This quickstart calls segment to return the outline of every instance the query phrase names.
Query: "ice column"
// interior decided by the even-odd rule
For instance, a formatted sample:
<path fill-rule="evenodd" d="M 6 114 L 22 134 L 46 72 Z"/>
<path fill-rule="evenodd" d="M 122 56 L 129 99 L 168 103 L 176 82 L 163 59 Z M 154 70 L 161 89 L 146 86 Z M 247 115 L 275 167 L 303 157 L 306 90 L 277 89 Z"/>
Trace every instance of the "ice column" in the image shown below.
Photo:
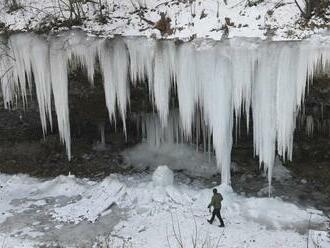
<path fill-rule="evenodd" d="M 154 72 L 153 81 L 154 91 L 153 89 L 154 97 L 154 103 L 159 114 L 162 125 L 166 125 L 169 111 L 169 103 L 171 86 L 174 79 L 175 63 L 175 52 L 176 50 L 173 42 L 167 41 L 159 41 L 156 48 L 154 62 Z"/>
<path fill-rule="evenodd" d="M 71 34 L 70 32 L 68 42 L 69 49 L 68 50 L 68 55 L 71 60 L 69 60 L 73 63 L 77 63 L 83 67 L 86 70 L 89 81 L 92 85 L 94 85 L 94 81 L 95 67 L 97 55 L 97 42 L 95 38 L 90 37 L 86 37 L 84 34 L 80 33 L 75 33 Z"/>
<path fill-rule="evenodd" d="M 200 51 L 199 50 L 197 63 L 198 73 L 200 76 L 200 82 L 202 89 L 200 92 L 200 97 L 204 112 L 204 118 L 209 125 L 210 130 L 213 135 L 213 144 L 217 159 L 218 167 L 221 168 L 221 173 L 222 183 L 226 184 L 230 184 L 230 168 L 231 160 L 232 138 L 232 124 L 233 120 L 232 111 L 232 70 L 230 56 L 226 47 L 220 45 L 209 49 Z"/>
<path fill-rule="evenodd" d="M 110 40 L 106 39 L 100 42 L 98 50 L 98 55 L 102 72 L 104 85 L 105 95 L 107 108 L 109 113 L 110 121 L 115 120 L 116 102 L 123 122 L 124 127 L 124 131 L 126 131 L 125 121 L 126 117 L 127 104 L 129 100 L 129 87 L 128 74 L 129 62 L 127 48 L 123 40 L 119 39 L 114 39 Z"/>
<path fill-rule="evenodd" d="M 176 83 L 179 106 L 180 115 L 182 120 L 182 124 L 185 135 L 189 137 L 191 136 L 192 127 L 193 123 L 195 110 L 198 102 L 198 95 L 199 77 L 198 73 L 199 73 L 196 62 L 198 58 L 196 52 L 195 48 L 190 44 L 183 44 L 178 48 L 176 72 Z"/>
<path fill-rule="evenodd" d="M 47 118 L 49 119 L 49 123 L 52 129 L 51 95 L 52 91 L 50 72 L 49 47 L 48 42 L 37 37 L 32 40 L 33 44 L 31 51 L 31 60 L 32 70 L 34 77 L 34 81 L 36 86 L 36 90 L 41 121 L 44 135 L 47 131 Z"/>
<path fill-rule="evenodd" d="M 57 118 L 59 133 L 61 141 L 65 143 L 69 160 L 71 157 L 71 146 L 70 123 L 69 117 L 68 94 L 68 56 L 67 56 L 65 44 L 61 38 L 57 38 L 51 41 L 50 54 L 50 66 L 51 78 L 52 90 L 54 98 L 55 107 Z"/>

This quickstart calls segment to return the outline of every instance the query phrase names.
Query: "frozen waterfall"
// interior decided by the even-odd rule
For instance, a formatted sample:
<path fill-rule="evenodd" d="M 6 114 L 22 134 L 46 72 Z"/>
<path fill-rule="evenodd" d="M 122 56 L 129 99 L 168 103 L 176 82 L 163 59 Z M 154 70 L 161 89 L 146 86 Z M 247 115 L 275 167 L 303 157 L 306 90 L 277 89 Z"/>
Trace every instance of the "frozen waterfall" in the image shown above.
<path fill-rule="evenodd" d="M 71 155 L 68 95 L 68 73 L 70 64 L 79 64 L 86 70 L 90 83 L 94 84 L 95 64 L 99 64 L 103 80 L 106 103 L 109 114 L 110 121 L 116 121 L 117 110 L 124 124 L 130 97 L 130 86 L 134 87 L 137 83 L 148 83 L 150 97 L 159 116 L 158 128 L 152 131 L 152 127 L 143 126 L 150 133 L 165 128 L 169 122 L 178 132 L 171 135 L 176 140 L 191 140 L 197 133 L 204 132 L 203 137 L 213 136 L 203 141 L 212 140 L 223 183 L 230 184 L 230 171 L 233 128 L 233 122 L 238 123 L 242 114 L 246 115 L 247 125 L 252 114 L 254 150 L 264 168 L 268 173 L 269 183 L 276 153 L 286 159 L 292 159 L 293 135 L 296 123 L 296 117 L 302 104 L 307 86 L 317 66 L 325 66 L 330 60 L 330 43 L 321 39 L 317 42 L 310 40 L 295 42 L 276 42 L 235 39 L 219 42 L 199 40 L 188 43 L 177 43 L 173 41 L 157 41 L 144 38 L 124 38 L 102 39 L 87 36 L 79 32 L 69 32 L 53 37 L 43 37 L 32 34 L 15 34 L 6 39 L 0 39 L 0 74 L 2 94 L 6 108 L 11 108 L 19 98 L 26 104 L 28 92 L 32 90 L 34 84 L 39 107 L 42 126 L 45 135 L 52 122 L 51 107 L 53 98 L 61 140 L 65 143 L 69 159 Z M 179 123 L 173 124 L 169 109 L 170 93 L 175 91 L 179 102 Z M 152 133 L 154 139 L 162 139 L 162 135 Z"/>

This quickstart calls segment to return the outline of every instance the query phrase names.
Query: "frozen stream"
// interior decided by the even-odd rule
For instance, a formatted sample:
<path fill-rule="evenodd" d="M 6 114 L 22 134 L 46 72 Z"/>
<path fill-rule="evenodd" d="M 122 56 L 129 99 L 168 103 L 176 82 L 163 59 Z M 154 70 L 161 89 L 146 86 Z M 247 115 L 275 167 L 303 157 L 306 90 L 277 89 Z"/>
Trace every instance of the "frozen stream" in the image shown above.
<path fill-rule="evenodd" d="M 176 174 L 173 185 L 169 179 L 170 175 L 160 172 L 157 177 L 144 173 L 129 176 L 113 175 L 101 181 L 91 181 L 87 179 L 78 179 L 72 176 L 61 176 L 51 180 L 41 180 L 22 175 L 0 175 L 0 183 L 2 187 L 0 193 L 1 200 L 0 209 L 0 242 L 3 247 L 90 247 L 107 243 L 109 247 L 148 247 L 170 247 L 177 247 L 175 236 L 180 232 L 185 247 L 191 247 L 191 241 L 197 230 L 197 243 L 208 241 L 213 248 L 219 241 L 219 247 L 301 247 L 305 247 L 308 234 L 310 235 L 310 242 L 315 242 L 325 248 L 329 247 L 330 242 L 327 236 L 327 224 L 329 220 L 320 211 L 313 209 L 302 209 L 291 203 L 283 201 L 279 198 L 266 198 L 244 197 L 235 193 L 229 188 L 225 186 L 218 187 L 224 197 L 222 213 L 226 224 L 226 229 L 220 229 L 216 224 L 210 225 L 205 221 L 209 216 L 207 208 L 211 195 L 211 189 L 206 187 L 198 179 L 187 185 L 184 176 Z"/>

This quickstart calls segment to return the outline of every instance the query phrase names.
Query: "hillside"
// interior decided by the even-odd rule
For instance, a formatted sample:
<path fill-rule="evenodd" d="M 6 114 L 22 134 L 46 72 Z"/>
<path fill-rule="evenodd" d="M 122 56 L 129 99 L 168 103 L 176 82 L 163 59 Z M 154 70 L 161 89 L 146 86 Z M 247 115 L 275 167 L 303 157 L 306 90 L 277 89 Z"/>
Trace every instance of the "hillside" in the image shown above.
<path fill-rule="evenodd" d="M 178 38 L 182 40 L 189 40 L 195 38 L 209 38 L 217 40 L 235 37 L 256 37 L 264 39 L 269 38 L 276 40 L 291 40 L 302 39 L 313 34 L 326 32 L 329 27 L 328 19 L 329 15 L 329 9 L 322 11 L 321 17 L 314 16 L 310 19 L 304 18 L 300 9 L 293 0 L 189 0 L 102 0 L 98 1 L 90 0 L 6 0 L 0 2 L 0 32 L 17 31 L 34 31 L 40 33 L 54 32 L 74 27 L 78 27 L 90 33 L 105 36 L 119 35 L 130 36 L 144 36 L 158 38 Z M 299 0 L 299 6 L 304 9 L 303 0 Z"/>

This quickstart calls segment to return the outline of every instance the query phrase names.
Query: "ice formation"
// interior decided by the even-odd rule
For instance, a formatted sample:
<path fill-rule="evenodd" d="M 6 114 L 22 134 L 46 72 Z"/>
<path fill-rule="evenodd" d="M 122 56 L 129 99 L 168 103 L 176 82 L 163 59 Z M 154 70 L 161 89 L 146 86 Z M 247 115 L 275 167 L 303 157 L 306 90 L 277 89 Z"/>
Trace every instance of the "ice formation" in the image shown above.
<path fill-rule="evenodd" d="M 314 128 L 314 120 L 312 116 L 310 115 L 309 114 L 306 118 L 306 132 L 307 136 L 311 137 L 313 136 Z"/>
<path fill-rule="evenodd" d="M 305 133 L 308 137 L 312 138 L 315 134 L 327 136 L 330 136 L 330 119 L 328 118 L 324 118 L 322 111 L 322 105 L 320 109 L 321 111 L 321 116 L 316 115 L 314 114 L 305 116 L 307 115 L 305 113 L 300 113 L 297 118 L 298 118 L 297 124 L 297 129 Z M 300 111 L 304 112 L 304 110 Z M 315 113 L 314 109 L 313 112 Z"/>
<path fill-rule="evenodd" d="M 171 111 L 167 118 L 166 127 L 163 127 L 160 119 L 157 114 L 141 114 L 139 117 L 141 131 L 142 137 L 146 143 L 150 144 L 150 145 L 158 147 L 162 144 L 166 143 L 170 144 L 177 143 L 182 143 L 185 141 L 183 136 L 182 127 L 179 114 L 177 111 Z"/>
<path fill-rule="evenodd" d="M 15 104 L 19 95 L 25 104 L 34 81 L 43 129 L 46 134 L 48 123 L 52 123 L 51 108 L 51 93 L 53 97 L 60 136 L 65 145 L 70 158 L 70 131 L 68 97 L 68 75 L 69 66 L 77 64 L 86 69 L 89 80 L 93 84 L 95 67 L 98 61 L 103 78 L 106 102 L 110 120 L 115 121 L 117 109 L 125 125 L 126 112 L 130 96 L 130 84 L 148 82 L 150 97 L 159 116 L 158 130 L 164 129 L 171 120 L 169 108 L 170 96 L 173 91 L 178 95 L 180 125 L 175 124 L 178 132 L 173 135 L 174 139 L 196 140 L 205 146 L 212 141 L 212 148 L 216 154 L 218 167 L 221 171 L 223 183 L 230 184 L 230 172 L 233 126 L 240 122 L 240 117 L 244 113 L 249 129 L 250 111 L 253 119 L 253 135 L 255 155 L 259 156 L 260 164 L 268 173 L 268 177 L 270 182 L 276 152 L 285 159 L 292 159 L 293 132 L 296 126 L 296 117 L 302 104 L 307 86 L 317 66 L 325 67 L 330 60 L 330 43 L 321 37 L 318 42 L 311 40 L 296 42 L 279 42 L 233 39 L 221 42 L 201 41 L 180 44 L 172 41 L 156 41 L 143 38 L 124 38 L 100 39 L 88 37 L 81 33 L 74 32 L 44 39 L 32 34 L 13 34 L 1 49 L 0 60 L 1 86 L 5 106 L 9 108 Z M 154 133 L 153 136 L 157 142 L 165 136 Z M 144 128 L 149 132 L 157 132 L 149 127 Z"/>
<path fill-rule="evenodd" d="M 152 176 L 152 180 L 155 186 L 168 186 L 173 184 L 174 180 L 174 175 L 172 171 L 165 165 L 160 165 L 162 166 L 158 166 L 158 167 L 154 172 Z"/>

